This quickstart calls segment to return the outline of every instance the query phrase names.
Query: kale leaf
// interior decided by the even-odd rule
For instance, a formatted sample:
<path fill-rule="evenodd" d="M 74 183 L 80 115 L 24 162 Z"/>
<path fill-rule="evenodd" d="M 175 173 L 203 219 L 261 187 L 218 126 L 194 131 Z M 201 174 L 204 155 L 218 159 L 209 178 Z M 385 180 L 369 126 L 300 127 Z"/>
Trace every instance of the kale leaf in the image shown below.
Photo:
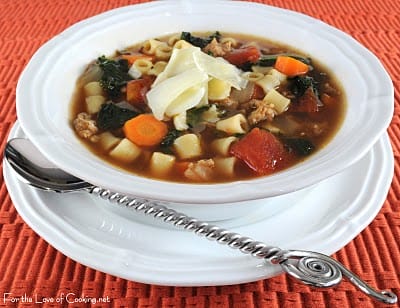
<path fill-rule="evenodd" d="M 132 110 L 126 108 L 122 108 L 113 103 L 108 103 L 103 105 L 98 113 L 97 118 L 97 125 L 100 129 L 105 130 L 114 130 L 122 127 L 126 121 L 138 115 L 138 113 Z"/>
<path fill-rule="evenodd" d="M 210 108 L 208 107 L 210 106 L 202 106 L 204 107 L 195 108 L 197 107 L 187 110 L 186 117 L 187 117 L 186 121 L 189 126 L 189 127 L 193 128 L 194 127 L 201 122 L 202 118 L 202 113 Z"/>
<path fill-rule="evenodd" d="M 197 47 L 203 48 L 206 46 L 215 38 L 216 38 L 218 42 L 221 36 L 221 35 L 217 30 L 216 32 L 209 36 L 210 37 L 204 38 L 194 36 L 189 32 L 182 32 L 181 35 L 181 39 L 186 41 Z"/>
<path fill-rule="evenodd" d="M 293 94 L 297 97 L 299 97 L 303 96 L 306 91 L 310 86 L 317 98 L 319 97 L 318 84 L 315 80 L 315 79 L 309 76 L 297 76 L 292 79 L 291 90 Z"/>
<path fill-rule="evenodd" d="M 161 147 L 166 148 L 172 146 L 176 138 L 177 139 L 181 134 L 181 132 L 175 129 L 171 129 L 173 130 L 170 130 L 160 143 Z"/>
<path fill-rule="evenodd" d="M 103 73 L 101 78 L 100 83 L 102 87 L 108 94 L 110 98 L 118 98 L 121 93 L 121 88 L 126 85 L 127 81 L 131 80 L 133 78 L 128 74 L 129 68 L 128 61 L 124 59 L 114 60 L 106 58 L 104 55 L 97 59 L 97 63 L 101 69 Z"/>

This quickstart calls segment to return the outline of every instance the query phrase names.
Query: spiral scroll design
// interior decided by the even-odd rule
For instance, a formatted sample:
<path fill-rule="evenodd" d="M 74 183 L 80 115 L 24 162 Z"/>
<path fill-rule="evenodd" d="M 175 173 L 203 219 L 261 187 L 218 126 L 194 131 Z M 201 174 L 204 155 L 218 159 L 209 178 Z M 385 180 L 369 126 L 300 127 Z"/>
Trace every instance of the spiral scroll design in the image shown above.
<path fill-rule="evenodd" d="M 340 283 L 342 279 L 342 272 L 336 261 L 324 255 L 310 252 L 307 252 L 309 256 L 301 256 L 304 254 L 294 254 L 294 251 L 290 251 L 290 256 L 289 253 L 282 255 L 283 261 L 280 263 L 283 269 L 289 274 L 309 285 L 320 287 L 329 287 L 334 286 Z"/>
<path fill-rule="evenodd" d="M 109 201 L 153 217 L 175 226 L 194 233 L 211 241 L 237 249 L 244 253 L 263 259 L 273 264 L 279 264 L 285 272 L 307 284 L 318 287 L 328 287 L 336 285 L 340 283 L 344 274 L 353 284 L 366 294 L 382 302 L 389 304 L 393 304 L 397 302 L 397 297 L 393 292 L 387 291 L 377 291 L 371 287 L 337 261 L 326 255 L 314 252 L 298 250 L 283 250 L 277 247 L 267 245 L 223 228 L 193 218 L 169 208 L 160 202 L 128 197 L 96 186 L 93 186 L 85 189 L 90 193 Z"/>

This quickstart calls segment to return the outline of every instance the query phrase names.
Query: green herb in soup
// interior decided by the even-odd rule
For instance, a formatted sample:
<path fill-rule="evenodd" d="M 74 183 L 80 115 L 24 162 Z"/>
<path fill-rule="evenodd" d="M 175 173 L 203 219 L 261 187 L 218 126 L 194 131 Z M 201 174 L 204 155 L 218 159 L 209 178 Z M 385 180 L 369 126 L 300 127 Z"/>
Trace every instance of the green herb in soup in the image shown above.
<path fill-rule="evenodd" d="M 324 146 L 339 128 L 345 108 L 345 104 L 341 89 L 330 73 L 310 57 L 292 48 L 256 37 L 239 35 L 227 35 L 217 32 L 211 34 L 186 32 L 159 39 L 151 39 L 117 52 L 111 56 L 101 56 L 90 63 L 78 81 L 76 92 L 72 105 L 72 124 L 79 138 L 97 155 L 108 162 L 135 174 L 151 178 L 180 182 L 212 183 L 234 181 L 269 175 L 299 163 Z"/>

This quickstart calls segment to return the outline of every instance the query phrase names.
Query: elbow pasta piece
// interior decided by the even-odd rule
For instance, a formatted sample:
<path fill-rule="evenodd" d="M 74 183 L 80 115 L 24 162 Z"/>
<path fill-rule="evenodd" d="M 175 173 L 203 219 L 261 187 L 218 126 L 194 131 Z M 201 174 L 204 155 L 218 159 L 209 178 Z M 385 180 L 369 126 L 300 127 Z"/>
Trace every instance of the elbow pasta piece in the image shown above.
<path fill-rule="evenodd" d="M 193 47 L 193 45 L 188 42 L 184 40 L 180 40 L 176 42 L 173 47 L 175 49 L 184 49 L 189 47 Z"/>
<path fill-rule="evenodd" d="M 220 42 L 222 44 L 230 42 L 231 46 L 236 47 L 237 45 L 237 40 L 231 37 L 225 37 L 221 39 Z"/>
<path fill-rule="evenodd" d="M 151 61 L 147 59 L 139 59 L 134 62 L 134 63 L 130 68 L 128 72 L 129 75 L 136 79 L 140 78 L 143 74 L 148 74 L 150 70 L 151 70 L 153 65 Z"/>
<path fill-rule="evenodd" d="M 142 47 L 142 52 L 147 55 L 155 55 L 156 48 L 160 45 L 165 44 L 164 42 L 153 39 L 148 39 L 150 40 L 145 41 Z"/>
<path fill-rule="evenodd" d="M 150 69 L 152 68 L 153 64 L 150 60 L 146 59 L 139 59 L 134 62 L 133 66 L 143 74 L 147 74 Z"/>
<path fill-rule="evenodd" d="M 162 60 L 167 60 L 171 57 L 172 51 L 172 47 L 171 47 L 165 43 L 158 45 L 155 50 L 155 55 L 157 59 Z"/>
<path fill-rule="evenodd" d="M 150 162 L 150 169 L 152 173 L 159 175 L 164 175 L 168 173 L 172 168 L 174 165 L 176 159 L 175 156 L 166 154 L 159 152 L 154 152 L 151 157 Z"/>
<path fill-rule="evenodd" d="M 168 38 L 167 44 L 172 47 L 173 46 L 174 46 L 176 42 L 177 42 L 181 39 L 181 35 L 180 34 L 176 34 L 171 36 Z"/>
<path fill-rule="evenodd" d="M 94 96 L 89 96 L 85 98 L 86 105 L 86 109 L 89 114 L 94 114 L 98 112 L 103 104 L 105 103 L 106 99 L 104 96 L 100 95 L 92 95 Z"/>
<path fill-rule="evenodd" d="M 148 72 L 149 75 L 153 75 L 157 76 L 164 71 L 165 67 L 167 66 L 167 62 L 165 61 L 157 61 L 153 66 Z"/>
<path fill-rule="evenodd" d="M 233 136 L 229 136 L 231 137 L 228 137 L 216 139 L 211 143 L 211 146 L 215 153 L 222 156 L 228 156 L 229 154 L 229 149 L 232 143 L 236 141 L 238 139 L 237 138 Z"/>
<path fill-rule="evenodd" d="M 256 84 L 263 88 L 264 92 L 267 93 L 272 89 L 273 89 L 281 84 L 278 78 L 274 76 L 267 74 L 269 75 L 266 75 L 261 79 L 255 81 Z"/>
<path fill-rule="evenodd" d="M 101 83 L 97 81 L 93 81 L 88 83 L 84 86 L 84 90 L 85 96 L 90 96 L 101 95 L 103 94 L 103 90 L 100 84 Z"/>
<path fill-rule="evenodd" d="M 251 68 L 253 72 L 258 73 L 260 73 L 264 75 L 264 74 L 268 74 L 272 69 L 272 67 L 268 66 L 269 67 L 263 66 L 253 65 Z"/>
<path fill-rule="evenodd" d="M 287 75 L 284 74 L 273 68 L 273 69 L 270 70 L 268 74 L 276 78 L 281 82 L 283 82 L 287 80 Z"/>
<path fill-rule="evenodd" d="M 216 129 L 223 131 L 229 134 L 241 134 L 245 133 L 248 129 L 248 124 L 246 119 L 243 114 L 240 114 L 240 113 L 225 119 L 221 120 L 216 123 Z"/>
<path fill-rule="evenodd" d="M 133 162 L 141 153 L 141 149 L 136 145 L 130 141 L 126 138 L 125 138 L 121 140 L 121 142 L 108 154 L 112 157 L 121 161 L 128 163 Z"/>
<path fill-rule="evenodd" d="M 274 106 L 273 108 L 275 109 L 278 114 L 282 113 L 287 110 L 290 103 L 290 99 L 287 98 L 274 89 L 271 89 L 263 99 L 266 103 Z"/>
<path fill-rule="evenodd" d="M 185 134 L 185 135 L 178 137 L 174 142 L 174 148 L 178 155 L 181 159 L 189 159 L 197 157 L 201 155 L 202 154 L 202 150 L 200 140 L 198 136 L 194 134 Z"/>
<path fill-rule="evenodd" d="M 242 78 L 243 78 L 250 81 L 255 82 L 264 78 L 264 74 L 260 72 L 246 72 L 242 74 Z"/>
<path fill-rule="evenodd" d="M 215 157 L 214 159 L 215 167 L 216 171 L 226 176 L 230 176 L 231 177 L 235 175 L 235 168 L 236 158 L 234 157 Z"/>

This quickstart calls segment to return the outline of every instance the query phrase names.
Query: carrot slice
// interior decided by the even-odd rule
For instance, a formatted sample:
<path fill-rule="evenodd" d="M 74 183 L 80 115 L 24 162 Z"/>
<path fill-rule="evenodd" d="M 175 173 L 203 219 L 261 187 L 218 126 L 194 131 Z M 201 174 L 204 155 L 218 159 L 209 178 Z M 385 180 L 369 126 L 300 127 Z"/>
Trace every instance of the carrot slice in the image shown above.
<path fill-rule="evenodd" d="M 165 123 L 156 119 L 153 115 L 149 114 L 141 114 L 129 120 L 125 123 L 123 127 L 123 131 L 127 139 L 139 146 L 153 146 L 158 144 L 161 142 L 168 132 L 168 128 Z"/>
<path fill-rule="evenodd" d="M 231 154 L 244 162 L 251 169 L 260 175 L 268 175 L 279 169 L 283 168 L 286 164 L 290 162 L 290 155 L 286 150 L 283 144 L 270 132 L 257 128 L 253 128 L 250 132 L 237 142 L 233 144 L 230 149 Z"/>
<path fill-rule="evenodd" d="M 309 69 L 308 65 L 294 58 L 287 56 L 278 56 L 275 63 L 274 68 L 278 70 L 280 72 L 288 76 L 292 77 L 303 74 L 307 73 Z"/>

